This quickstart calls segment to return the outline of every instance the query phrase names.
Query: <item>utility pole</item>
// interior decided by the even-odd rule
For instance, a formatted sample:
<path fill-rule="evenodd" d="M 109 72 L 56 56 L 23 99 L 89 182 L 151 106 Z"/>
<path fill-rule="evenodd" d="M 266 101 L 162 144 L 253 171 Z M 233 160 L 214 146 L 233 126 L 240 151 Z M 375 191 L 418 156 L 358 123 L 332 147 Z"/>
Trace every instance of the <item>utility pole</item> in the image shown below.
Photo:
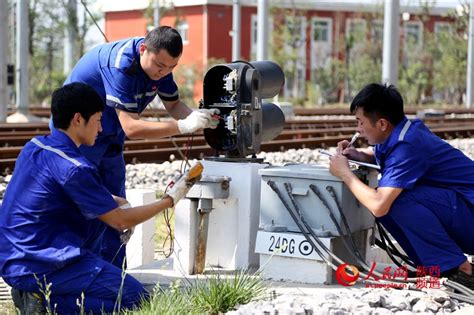
<path fill-rule="evenodd" d="M 231 33 L 232 39 L 232 61 L 239 60 L 241 59 L 241 9 L 240 0 L 233 0 L 233 6 L 232 29 Z"/>
<path fill-rule="evenodd" d="M 268 0 L 258 0 L 258 5 L 257 26 L 258 24 L 257 31 L 257 61 L 267 60 L 268 54 L 268 23 Z"/>
<path fill-rule="evenodd" d="M 8 1 L 0 0 L 0 121 L 3 122 L 6 120 L 8 97 L 7 74 L 7 60 L 8 52 L 7 54 L 8 46 Z"/>
<path fill-rule="evenodd" d="M 17 33 L 16 40 L 17 44 L 16 49 L 16 94 L 17 110 L 19 114 L 27 115 L 28 111 L 29 99 L 28 91 L 29 87 L 29 73 L 28 69 L 29 39 L 28 40 L 29 28 L 28 1 L 18 0 L 16 5 L 17 9 Z"/>
<path fill-rule="evenodd" d="M 64 47 L 64 62 L 63 71 L 66 76 L 70 73 L 76 62 L 76 53 L 77 49 L 76 40 L 78 36 L 77 31 L 77 5 L 76 0 L 68 0 L 67 5 L 67 16 L 68 20 L 66 25 Z"/>
<path fill-rule="evenodd" d="M 399 50 L 399 23 L 400 9 L 399 0 L 385 0 L 384 9 L 383 57 L 382 82 L 390 84 L 397 85 L 398 81 L 398 72 Z"/>
<path fill-rule="evenodd" d="M 472 108 L 473 97 L 472 93 L 474 88 L 474 73 L 473 69 L 474 65 L 474 0 L 471 0 L 469 4 L 469 25 L 468 48 L 467 76 L 466 89 L 466 102 L 465 106 L 468 108 Z"/>
<path fill-rule="evenodd" d="M 153 19 L 154 24 L 154 28 L 160 26 L 160 11 L 159 0 L 154 0 L 154 9 L 153 13 L 154 21 Z"/>

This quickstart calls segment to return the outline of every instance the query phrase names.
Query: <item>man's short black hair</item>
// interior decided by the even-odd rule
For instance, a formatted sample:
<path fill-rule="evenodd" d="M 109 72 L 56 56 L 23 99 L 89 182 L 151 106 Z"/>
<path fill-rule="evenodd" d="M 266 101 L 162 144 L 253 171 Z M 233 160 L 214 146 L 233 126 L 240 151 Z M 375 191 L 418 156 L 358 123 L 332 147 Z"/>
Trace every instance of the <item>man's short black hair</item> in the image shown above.
<path fill-rule="evenodd" d="M 401 122 L 404 118 L 403 99 L 397 89 L 392 85 L 384 85 L 376 83 L 373 83 L 366 86 L 356 95 L 351 104 L 350 109 L 351 113 L 355 113 L 358 108 L 362 108 L 365 116 L 369 118 L 372 123 L 375 123 L 378 119 L 383 118 L 388 120 L 394 126 Z"/>
<path fill-rule="evenodd" d="M 167 26 L 161 26 L 156 28 L 155 28 L 148 33 L 145 38 L 144 43 L 147 47 L 148 50 L 154 53 L 158 53 L 160 49 L 165 49 L 171 56 L 175 58 L 179 57 L 182 53 L 183 47 L 182 39 L 180 35 L 177 30 L 171 27 Z"/>
<path fill-rule="evenodd" d="M 76 113 L 80 113 L 83 118 L 88 122 L 89 118 L 96 113 L 104 111 L 104 104 L 101 98 L 93 88 L 86 84 L 78 82 L 74 82 L 63 86 L 54 91 L 52 97 L 51 110 L 54 127 L 65 130 L 69 128 L 72 119 Z"/>

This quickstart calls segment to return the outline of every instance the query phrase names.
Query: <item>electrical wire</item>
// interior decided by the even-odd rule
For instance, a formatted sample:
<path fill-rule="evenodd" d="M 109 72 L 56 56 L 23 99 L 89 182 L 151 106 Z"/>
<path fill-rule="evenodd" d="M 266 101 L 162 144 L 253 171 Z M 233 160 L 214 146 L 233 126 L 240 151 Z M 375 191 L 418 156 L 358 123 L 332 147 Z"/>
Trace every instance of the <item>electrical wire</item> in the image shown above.
<path fill-rule="evenodd" d="M 166 231 L 166 235 L 163 241 L 162 246 L 163 249 L 160 252 L 167 258 L 173 254 L 174 250 L 174 236 L 172 226 L 172 220 L 174 216 L 174 208 L 166 208 L 163 214 Z M 188 156 L 191 150 L 194 137 L 194 133 L 188 137 L 186 144 L 186 149 L 183 155 L 180 150 L 180 152 L 183 158 L 181 162 L 179 175 L 184 174 L 190 164 Z M 172 180 L 165 189 L 165 194 L 171 184 L 174 184 Z M 169 242 L 168 248 L 166 250 L 166 244 Z"/>
<path fill-rule="evenodd" d="M 97 28 L 100 32 L 104 38 L 106 42 L 110 42 L 109 41 L 105 34 L 102 30 L 100 26 L 98 24 L 95 18 L 89 10 L 84 0 L 80 0 L 81 2 L 81 3 L 88 14 Z"/>

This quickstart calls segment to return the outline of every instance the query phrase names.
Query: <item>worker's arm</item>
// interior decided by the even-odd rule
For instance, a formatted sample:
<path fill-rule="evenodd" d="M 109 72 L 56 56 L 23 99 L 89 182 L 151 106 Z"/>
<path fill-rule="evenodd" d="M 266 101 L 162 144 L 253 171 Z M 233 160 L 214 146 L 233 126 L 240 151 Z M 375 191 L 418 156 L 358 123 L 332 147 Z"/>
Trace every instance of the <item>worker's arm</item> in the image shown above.
<path fill-rule="evenodd" d="M 166 191 L 166 195 L 163 199 L 150 204 L 131 208 L 132 207 L 127 207 L 128 204 L 126 200 L 120 197 L 112 196 L 117 203 L 118 207 L 99 216 L 98 218 L 110 226 L 119 231 L 123 231 L 131 228 L 153 217 L 162 211 L 176 204 L 179 200 L 183 198 L 191 188 L 201 177 L 203 169 L 202 164 L 198 162 L 183 175 Z"/>
<path fill-rule="evenodd" d="M 213 116 L 218 113 L 218 109 L 204 109 L 192 111 L 183 103 L 179 101 L 175 105 L 170 107 L 171 112 L 169 113 L 175 117 L 181 117 L 184 115 L 185 118 L 177 120 L 156 122 L 141 120 L 138 114 L 116 109 L 117 115 L 123 130 L 129 139 L 138 139 L 161 138 L 178 134 L 191 133 L 204 128 L 216 128 L 220 118 Z"/>
<path fill-rule="evenodd" d="M 166 101 L 162 100 L 162 102 L 164 106 L 167 111 L 174 119 L 179 120 L 177 119 L 182 119 L 188 116 L 193 110 L 190 108 L 179 99 L 175 101 Z"/>
<path fill-rule="evenodd" d="M 343 181 L 358 200 L 376 217 L 380 217 L 386 215 L 389 211 L 393 203 L 403 190 L 402 188 L 388 187 L 381 187 L 374 189 L 364 184 L 350 169 L 346 157 L 339 153 L 330 158 L 330 173 L 338 177 Z"/>
<path fill-rule="evenodd" d="M 119 231 L 123 231 L 127 229 L 131 228 L 153 217 L 158 214 L 162 211 L 173 206 L 173 199 L 167 195 L 166 197 L 158 201 L 146 205 L 125 209 L 118 207 L 98 217 L 102 221 L 108 225 Z"/>
<path fill-rule="evenodd" d="M 178 124 L 176 120 L 159 122 L 153 121 L 149 121 L 141 120 L 138 114 L 116 109 L 117 115 L 123 130 L 128 138 L 131 139 L 162 138 L 174 135 L 179 134 Z"/>

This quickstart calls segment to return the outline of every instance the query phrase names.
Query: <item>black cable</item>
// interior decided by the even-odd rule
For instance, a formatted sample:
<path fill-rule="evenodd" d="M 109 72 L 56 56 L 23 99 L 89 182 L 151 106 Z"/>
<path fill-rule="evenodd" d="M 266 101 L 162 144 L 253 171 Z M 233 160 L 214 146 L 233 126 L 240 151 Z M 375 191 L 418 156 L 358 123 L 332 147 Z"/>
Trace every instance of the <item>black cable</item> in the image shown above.
<path fill-rule="evenodd" d="M 345 216 L 344 212 L 343 212 L 341 204 L 340 204 L 335 191 L 334 187 L 329 185 L 330 186 L 326 186 L 326 190 L 328 191 L 330 195 L 333 199 L 339 212 L 340 216 L 341 219 L 345 228 L 350 241 L 351 241 L 352 246 L 356 249 L 359 255 L 359 257 L 362 257 L 353 238 L 352 233 L 349 226 L 348 221 Z"/>
<path fill-rule="evenodd" d="M 286 201 L 283 197 L 279 189 L 276 184 L 272 181 L 268 181 L 267 183 L 274 192 L 275 192 L 294 221 L 295 223 L 303 234 L 306 239 L 310 244 L 319 256 L 330 266 L 335 270 L 337 269 L 335 265 L 326 258 L 319 249 L 314 243 L 305 230 L 294 213 L 293 212 Z"/>
<path fill-rule="evenodd" d="M 376 221 L 378 232 L 379 230 L 379 234 L 382 234 L 390 247 L 390 248 L 394 253 L 395 255 L 399 257 L 406 262 L 410 264 L 414 267 L 416 266 L 414 264 L 408 256 L 401 253 L 396 247 L 391 240 L 385 228 L 377 221 Z"/>
<path fill-rule="evenodd" d="M 387 253 L 392 260 L 393 262 L 399 266 L 401 266 L 400 262 L 393 257 L 396 256 L 403 260 L 404 262 L 413 268 L 416 268 L 415 264 L 406 256 L 401 253 L 400 252 L 395 246 L 388 235 L 379 222 L 376 221 L 377 228 L 379 232 L 379 234 L 381 238 L 381 242 L 385 248 L 383 248 Z"/>
<path fill-rule="evenodd" d="M 341 227 L 336 218 L 328 203 L 319 190 L 315 185 L 311 184 L 310 183 L 309 187 L 322 203 L 328 212 L 331 219 L 342 239 L 344 244 L 349 251 L 355 256 L 356 260 L 361 260 L 360 264 L 367 270 L 371 270 L 365 262 L 365 260 L 362 256 L 352 237 L 351 230 L 346 228 L 346 233 L 343 232 Z M 351 244 L 348 244 L 345 233 L 351 242 Z"/>
<path fill-rule="evenodd" d="M 84 0 L 80 0 L 84 8 L 89 15 L 92 20 L 97 28 L 103 36 L 106 42 L 110 42 L 109 41 L 105 34 L 102 30 L 98 24 L 96 20 L 92 14 L 87 7 L 86 2 L 85 4 Z"/>

